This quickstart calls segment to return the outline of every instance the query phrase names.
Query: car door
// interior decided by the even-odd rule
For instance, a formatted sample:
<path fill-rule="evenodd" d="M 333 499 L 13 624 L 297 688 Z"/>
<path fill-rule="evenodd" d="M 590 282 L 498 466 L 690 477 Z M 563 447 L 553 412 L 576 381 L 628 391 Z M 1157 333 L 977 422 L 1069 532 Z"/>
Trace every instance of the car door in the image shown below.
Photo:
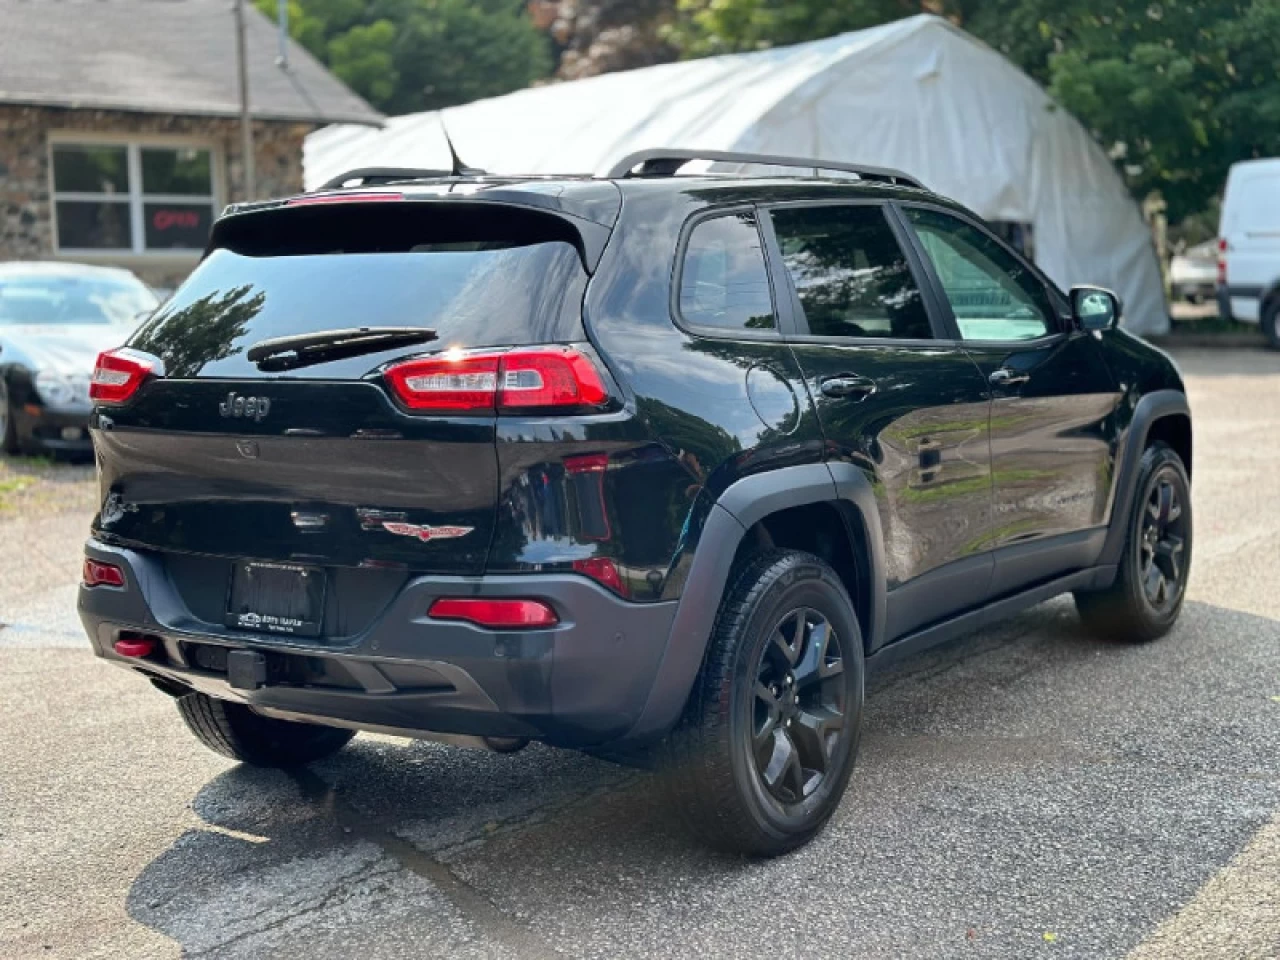
<path fill-rule="evenodd" d="M 994 597 L 1095 562 L 1105 536 L 1116 441 L 1114 416 L 1120 397 L 1094 336 L 1072 329 L 1065 298 L 976 221 L 936 207 L 903 203 L 898 209 L 913 229 L 922 256 L 949 312 L 947 323 L 979 367 L 992 392 L 991 430 L 994 512 L 990 544 L 995 550 Z"/>
<path fill-rule="evenodd" d="M 789 338 L 820 418 L 828 459 L 853 463 L 872 478 L 884 540 L 887 593 L 885 641 L 890 641 L 984 601 L 991 574 L 991 497 L 988 387 L 976 365 L 959 345 L 940 340 L 917 265 L 913 268 L 903 242 L 906 232 L 889 218 L 883 203 L 838 203 L 778 204 L 767 208 L 771 256 L 781 265 L 775 284 L 791 294 L 798 329 Z"/>

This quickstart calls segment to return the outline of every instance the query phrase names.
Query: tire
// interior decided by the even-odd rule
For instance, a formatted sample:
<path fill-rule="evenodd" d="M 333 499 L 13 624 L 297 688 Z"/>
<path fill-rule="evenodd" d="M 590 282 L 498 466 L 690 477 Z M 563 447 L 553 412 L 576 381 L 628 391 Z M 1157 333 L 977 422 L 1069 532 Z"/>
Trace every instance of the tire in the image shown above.
<path fill-rule="evenodd" d="M 821 558 L 795 551 L 772 551 L 749 560 L 733 577 L 722 601 L 704 662 L 681 720 L 664 745 L 663 775 L 675 804 L 699 838 L 728 853 L 767 857 L 779 856 L 804 844 L 820 831 L 840 803 L 856 759 L 864 694 L 863 642 L 854 609 L 838 576 Z M 838 729 L 823 726 L 838 719 Z"/>
<path fill-rule="evenodd" d="M 301 766 L 336 753 L 354 737 L 355 731 L 309 723 L 288 721 L 262 716 L 245 705 L 217 699 L 198 693 L 190 693 L 176 700 L 179 712 L 189 729 L 206 747 L 226 757 L 255 766 L 281 768 Z"/>
<path fill-rule="evenodd" d="M 17 434 L 17 428 L 6 386 L 0 380 L 0 451 L 8 455 L 17 455 L 22 451 Z"/>
<path fill-rule="evenodd" d="M 1163 636 L 1174 626 L 1183 604 L 1192 553 L 1192 520 L 1189 484 L 1185 467 L 1178 455 L 1168 446 L 1158 441 L 1144 451 L 1129 517 L 1126 540 L 1115 582 L 1106 590 L 1075 592 L 1076 607 L 1086 625 L 1102 638 L 1118 642 L 1147 643 Z"/>
<path fill-rule="evenodd" d="M 1280 297 L 1272 297 L 1263 307 L 1261 315 L 1261 327 L 1271 349 L 1280 350 Z"/>

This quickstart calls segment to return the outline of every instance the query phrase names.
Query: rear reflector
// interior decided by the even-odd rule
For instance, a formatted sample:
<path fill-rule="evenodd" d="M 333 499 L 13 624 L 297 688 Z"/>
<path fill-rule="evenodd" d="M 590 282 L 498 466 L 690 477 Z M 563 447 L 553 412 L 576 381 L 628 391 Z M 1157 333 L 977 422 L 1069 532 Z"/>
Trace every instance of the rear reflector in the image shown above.
<path fill-rule="evenodd" d="M 592 579 L 618 594 L 626 596 L 627 592 L 622 580 L 621 574 L 615 562 L 611 559 L 604 557 L 593 557 L 584 559 L 574 560 L 572 566 L 575 571 Z"/>
<path fill-rule="evenodd" d="M 442 412 L 509 410 L 564 411 L 600 407 L 608 400 L 608 392 L 598 371 L 586 355 L 570 347 L 540 347 L 497 352 L 446 354 L 399 363 L 385 370 L 384 376 L 398 399 L 411 411 Z"/>
<path fill-rule="evenodd" d="M 99 353 L 91 380 L 89 390 L 90 397 L 95 403 L 111 405 L 123 403 L 130 399 L 149 377 L 160 375 L 161 365 L 157 359 L 126 348 Z"/>
<path fill-rule="evenodd" d="M 550 606 L 541 601 L 521 599 L 463 598 L 437 598 L 428 611 L 431 618 L 445 620 L 459 620 L 494 629 L 522 629 L 553 626 L 558 622 L 558 616 Z"/>
<path fill-rule="evenodd" d="M 286 201 L 285 206 L 319 205 L 326 204 L 398 201 L 403 200 L 403 193 L 377 192 L 358 192 L 356 193 L 331 194 L 297 197 Z"/>
<path fill-rule="evenodd" d="M 102 562 L 87 557 L 84 562 L 82 573 L 82 581 L 85 586 L 90 587 L 102 586 L 125 587 L 125 579 L 122 569 L 115 565 Z"/>

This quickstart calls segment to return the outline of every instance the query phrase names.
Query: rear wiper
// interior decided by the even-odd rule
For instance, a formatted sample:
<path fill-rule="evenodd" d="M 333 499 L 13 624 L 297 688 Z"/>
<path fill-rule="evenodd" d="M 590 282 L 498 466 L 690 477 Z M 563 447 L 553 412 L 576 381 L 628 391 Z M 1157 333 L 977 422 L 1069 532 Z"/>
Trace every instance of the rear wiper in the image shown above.
<path fill-rule="evenodd" d="M 434 330 L 414 327 L 361 327 L 323 331 L 266 339 L 251 346 L 247 352 L 247 359 L 264 371 L 283 371 L 309 365 L 433 341 L 438 337 Z"/>

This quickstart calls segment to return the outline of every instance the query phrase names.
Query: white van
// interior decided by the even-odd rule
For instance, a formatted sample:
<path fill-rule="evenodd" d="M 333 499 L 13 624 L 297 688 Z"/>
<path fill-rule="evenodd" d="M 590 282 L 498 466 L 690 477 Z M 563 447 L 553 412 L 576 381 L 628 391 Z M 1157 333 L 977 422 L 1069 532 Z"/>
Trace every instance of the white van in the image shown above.
<path fill-rule="evenodd" d="M 1221 315 L 1226 319 L 1260 324 L 1272 347 L 1280 349 L 1280 157 L 1237 163 L 1231 167 L 1224 197 L 1219 233 L 1217 296 Z"/>

